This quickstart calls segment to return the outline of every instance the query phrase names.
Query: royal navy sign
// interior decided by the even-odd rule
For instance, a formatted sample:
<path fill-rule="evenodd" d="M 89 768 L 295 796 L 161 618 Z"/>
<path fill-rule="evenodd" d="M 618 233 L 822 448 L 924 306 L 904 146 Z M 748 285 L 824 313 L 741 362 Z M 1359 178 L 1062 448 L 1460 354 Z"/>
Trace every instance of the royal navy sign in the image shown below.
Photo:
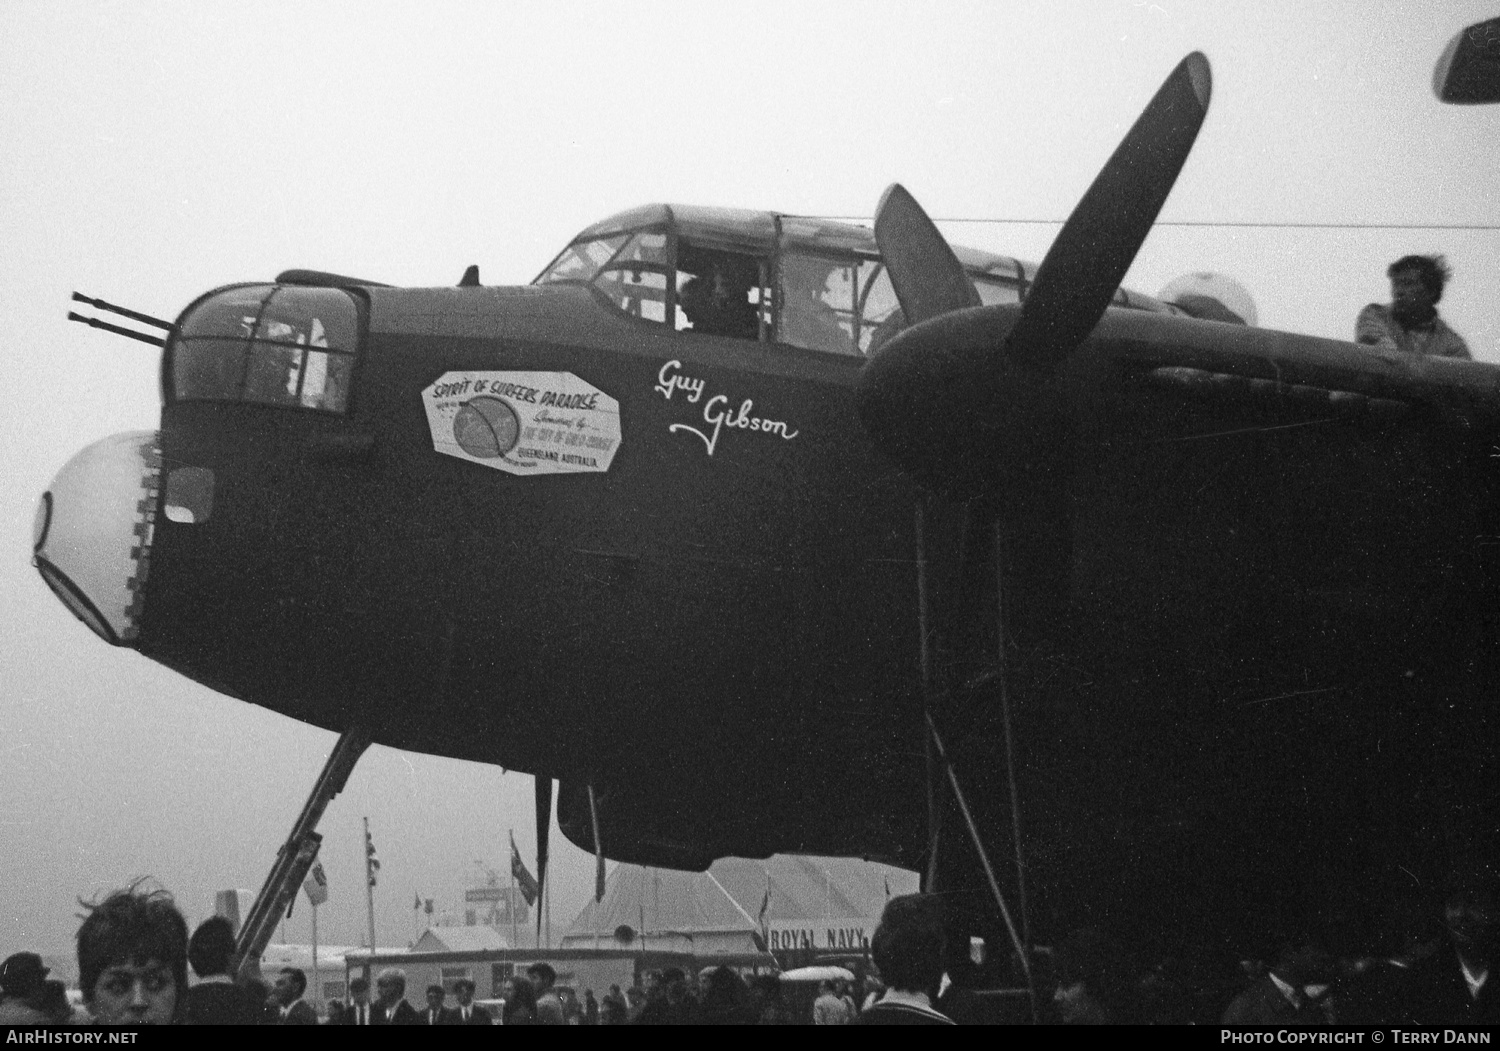
<path fill-rule="evenodd" d="M 845 951 L 862 952 L 868 950 L 870 938 L 878 921 L 862 918 L 841 918 L 843 919 L 774 921 L 768 924 L 767 935 L 768 948 L 772 952 L 791 950 Z"/>

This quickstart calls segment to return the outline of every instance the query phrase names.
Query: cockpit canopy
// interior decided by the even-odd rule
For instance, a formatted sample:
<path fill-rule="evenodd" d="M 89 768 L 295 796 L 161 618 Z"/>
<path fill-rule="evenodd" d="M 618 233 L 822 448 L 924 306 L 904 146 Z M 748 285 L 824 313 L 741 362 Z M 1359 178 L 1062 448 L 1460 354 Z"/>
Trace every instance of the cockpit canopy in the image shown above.
<path fill-rule="evenodd" d="M 686 331 L 779 343 L 851 357 L 863 357 L 906 324 L 871 229 L 823 219 L 747 210 L 656 204 L 625 211 L 586 228 L 534 281 L 535 285 L 565 282 L 590 284 L 624 315 Z M 956 245 L 954 251 L 986 305 L 1023 301 L 1036 270 L 1034 264 Z M 1184 313 L 1171 305 L 1121 288 L 1114 297 L 1114 306 L 1155 312 Z"/>
<path fill-rule="evenodd" d="M 622 213 L 584 230 L 533 283 L 589 282 L 625 315 L 686 331 L 775 342 L 859 358 L 905 324 L 871 230 L 826 220 L 741 210 L 652 204 Z M 957 252 L 986 304 L 1020 302 L 1030 278 L 1030 268 L 1016 260 L 960 247 Z"/>

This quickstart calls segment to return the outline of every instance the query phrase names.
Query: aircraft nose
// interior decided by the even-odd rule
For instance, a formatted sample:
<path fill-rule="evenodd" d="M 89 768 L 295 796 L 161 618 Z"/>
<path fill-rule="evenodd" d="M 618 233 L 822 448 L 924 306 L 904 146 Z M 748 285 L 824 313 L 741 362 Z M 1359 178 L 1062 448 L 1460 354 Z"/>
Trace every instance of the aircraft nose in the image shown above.
<path fill-rule="evenodd" d="M 102 638 L 114 645 L 131 645 L 137 637 L 142 609 L 142 590 L 148 571 L 160 473 L 159 441 L 156 432 L 126 432 L 98 441 L 79 452 L 59 471 L 38 506 L 33 531 L 33 562 L 50 588 L 72 612 Z"/>

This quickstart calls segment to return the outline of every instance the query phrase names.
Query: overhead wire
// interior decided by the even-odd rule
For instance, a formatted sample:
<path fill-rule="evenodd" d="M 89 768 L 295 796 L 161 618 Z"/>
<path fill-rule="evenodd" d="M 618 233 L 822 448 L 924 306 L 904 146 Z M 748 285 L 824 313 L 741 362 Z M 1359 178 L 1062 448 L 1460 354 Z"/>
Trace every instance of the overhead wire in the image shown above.
<path fill-rule="evenodd" d="M 1500 224 L 1454 223 L 1374 223 L 1352 222 L 1291 222 L 1176 220 L 1164 220 L 1154 223 L 1158 227 L 1176 227 L 1292 229 L 1414 230 L 1447 230 L 1489 232 L 1500 231 Z M 1044 219 L 984 218 L 976 217 L 947 216 L 934 218 L 933 222 L 990 225 L 1064 225 L 1066 218 Z M 801 215 L 797 218 L 846 222 L 871 222 L 871 216 Z"/>

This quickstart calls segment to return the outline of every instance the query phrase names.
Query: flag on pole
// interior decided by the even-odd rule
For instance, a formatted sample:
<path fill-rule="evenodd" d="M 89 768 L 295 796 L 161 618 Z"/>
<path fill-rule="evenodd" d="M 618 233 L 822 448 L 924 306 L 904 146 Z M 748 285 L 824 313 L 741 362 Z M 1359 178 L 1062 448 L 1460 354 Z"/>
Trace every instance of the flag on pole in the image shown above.
<path fill-rule="evenodd" d="M 328 896 L 328 888 L 326 875 L 320 862 L 315 862 L 309 871 L 304 883 L 304 889 L 312 905 L 316 906 L 326 903 Z"/>
<path fill-rule="evenodd" d="M 380 868 L 380 864 L 371 835 L 367 828 L 366 833 L 366 849 L 368 885 L 373 888 L 377 885 L 377 875 Z"/>
<path fill-rule="evenodd" d="M 768 870 L 766 870 L 766 889 L 759 910 L 757 920 L 759 931 L 752 934 L 752 939 L 759 951 L 764 952 L 769 951 L 768 942 L 767 916 L 771 898 L 771 883 Z"/>
<path fill-rule="evenodd" d="M 413 910 L 417 911 L 421 909 L 422 902 L 420 896 L 414 891 L 414 897 Z"/>
<path fill-rule="evenodd" d="M 534 905 L 539 897 L 540 889 L 536 880 L 524 865 L 512 834 L 511 839 L 512 854 L 511 865 L 511 871 L 528 905 Z"/>

